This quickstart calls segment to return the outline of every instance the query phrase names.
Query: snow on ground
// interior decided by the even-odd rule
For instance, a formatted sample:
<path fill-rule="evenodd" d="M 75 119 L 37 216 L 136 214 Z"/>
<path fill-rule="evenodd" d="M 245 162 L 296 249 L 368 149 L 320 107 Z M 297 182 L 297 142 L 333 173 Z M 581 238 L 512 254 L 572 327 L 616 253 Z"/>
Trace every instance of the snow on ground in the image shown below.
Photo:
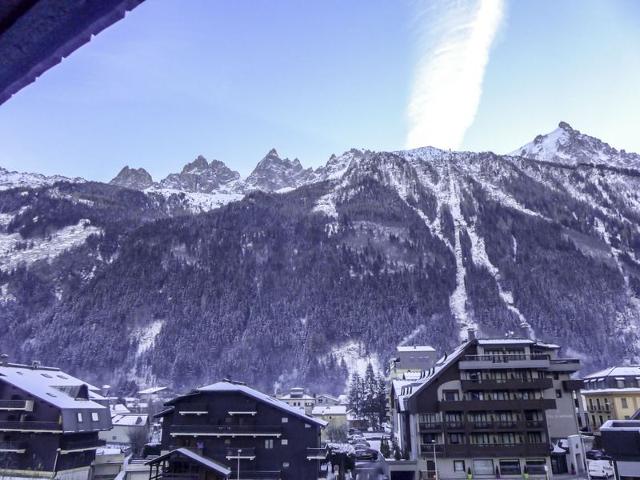
<path fill-rule="evenodd" d="M 160 332 L 164 324 L 164 320 L 155 320 L 145 327 L 135 329 L 132 335 L 138 342 L 137 356 L 139 356 L 154 346 L 156 337 Z"/>
<path fill-rule="evenodd" d="M 375 373 L 381 373 L 383 370 L 379 358 L 376 353 L 370 354 L 365 353 L 363 345 L 354 341 L 350 341 L 339 346 L 334 347 L 331 351 L 331 353 L 339 363 L 343 360 L 345 361 L 349 374 L 350 379 L 354 373 L 358 373 L 362 377 L 364 376 L 369 362 L 372 366 Z"/>
<path fill-rule="evenodd" d="M 215 192 L 211 193 L 193 192 L 188 192 L 176 189 L 166 188 L 159 188 L 154 186 L 145 190 L 145 193 L 158 194 L 168 199 L 173 196 L 184 201 L 187 207 L 191 212 L 195 213 L 206 212 L 218 208 L 234 201 L 238 201 L 244 198 L 244 194 L 235 192 Z"/>
<path fill-rule="evenodd" d="M 7 234 L 0 234 L 0 270 L 7 271 L 12 269 L 23 263 L 28 265 L 40 260 L 47 260 L 55 257 L 72 248 L 83 244 L 90 235 L 102 233 L 102 228 L 91 226 L 89 220 L 83 219 L 75 225 L 65 227 L 50 235 L 45 238 L 23 239 L 19 233 Z"/>
<path fill-rule="evenodd" d="M 314 207 L 312 212 L 317 212 L 322 213 L 329 217 L 338 218 L 338 214 L 336 208 L 334 194 L 330 193 L 319 198 Z"/>

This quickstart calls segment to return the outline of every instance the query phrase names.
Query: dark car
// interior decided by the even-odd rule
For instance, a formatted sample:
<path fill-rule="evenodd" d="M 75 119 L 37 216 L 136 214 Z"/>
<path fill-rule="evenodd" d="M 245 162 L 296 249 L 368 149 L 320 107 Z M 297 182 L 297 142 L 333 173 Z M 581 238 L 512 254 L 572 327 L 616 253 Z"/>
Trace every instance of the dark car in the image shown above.
<path fill-rule="evenodd" d="M 389 480 L 390 477 L 389 468 L 383 456 L 377 451 L 373 449 L 365 449 L 361 450 L 357 450 L 356 453 L 355 480 Z"/>

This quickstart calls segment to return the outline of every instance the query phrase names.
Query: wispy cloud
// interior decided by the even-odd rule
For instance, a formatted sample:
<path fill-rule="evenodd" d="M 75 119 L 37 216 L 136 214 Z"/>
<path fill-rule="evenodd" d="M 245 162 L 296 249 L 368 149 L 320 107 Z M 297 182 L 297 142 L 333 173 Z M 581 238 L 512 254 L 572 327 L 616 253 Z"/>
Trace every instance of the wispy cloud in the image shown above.
<path fill-rule="evenodd" d="M 493 41 L 504 14 L 504 0 L 425 0 L 420 3 L 417 25 L 420 57 L 416 67 L 412 91 L 408 107 L 409 127 L 406 144 L 408 148 L 430 145 L 435 147 L 456 149 L 461 145 L 465 132 L 473 123 L 481 96 L 483 79 Z"/>

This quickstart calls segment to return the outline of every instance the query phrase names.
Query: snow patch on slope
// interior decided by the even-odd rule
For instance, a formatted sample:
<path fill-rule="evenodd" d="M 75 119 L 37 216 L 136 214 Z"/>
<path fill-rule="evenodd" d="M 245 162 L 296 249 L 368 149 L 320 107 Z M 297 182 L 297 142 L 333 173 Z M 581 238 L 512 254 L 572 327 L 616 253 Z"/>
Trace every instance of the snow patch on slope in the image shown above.
<path fill-rule="evenodd" d="M 350 341 L 332 349 L 331 352 L 339 364 L 343 359 L 349 373 L 349 379 L 356 373 L 362 377 L 364 376 L 369 362 L 372 366 L 375 373 L 380 373 L 383 371 L 379 358 L 376 353 L 366 353 L 363 345 L 354 341 Z"/>
<path fill-rule="evenodd" d="M 89 220 L 83 219 L 75 225 L 65 227 L 50 235 L 45 238 L 25 239 L 18 233 L 8 234 L 0 234 L 0 270 L 9 271 L 21 264 L 29 265 L 39 260 L 49 260 L 72 248 L 83 244 L 90 235 L 102 233 L 102 229 L 91 225 Z"/>
<path fill-rule="evenodd" d="M 155 343 L 156 338 L 160 332 L 164 324 L 164 320 L 155 320 L 144 328 L 139 328 L 135 329 L 132 336 L 138 341 L 137 356 L 139 356 L 152 348 Z"/>

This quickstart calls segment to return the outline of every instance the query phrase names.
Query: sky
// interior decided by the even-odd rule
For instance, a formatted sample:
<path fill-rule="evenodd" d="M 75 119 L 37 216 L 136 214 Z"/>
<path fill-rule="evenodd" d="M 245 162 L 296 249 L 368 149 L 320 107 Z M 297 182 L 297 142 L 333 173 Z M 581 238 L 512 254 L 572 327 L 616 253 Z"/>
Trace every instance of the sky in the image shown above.
<path fill-rule="evenodd" d="M 445 148 L 506 153 L 555 128 L 560 120 L 620 148 L 640 153 L 640 2 L 633 0 L 355 0 L 300 1 L 296 0 L 149 0 L 0 106 L 0 166 L 8 169 L 74 176 L 109 181 L 125 165 L 146 168 L 156 180 L 178 170 L 198 155 L 219 159 L 246 176 L 272 146 L 283 156 L 299 158 L 305 167 L 323 165 L 331 154 L 354 148 L 393 150 L 426 145 Z"/>

